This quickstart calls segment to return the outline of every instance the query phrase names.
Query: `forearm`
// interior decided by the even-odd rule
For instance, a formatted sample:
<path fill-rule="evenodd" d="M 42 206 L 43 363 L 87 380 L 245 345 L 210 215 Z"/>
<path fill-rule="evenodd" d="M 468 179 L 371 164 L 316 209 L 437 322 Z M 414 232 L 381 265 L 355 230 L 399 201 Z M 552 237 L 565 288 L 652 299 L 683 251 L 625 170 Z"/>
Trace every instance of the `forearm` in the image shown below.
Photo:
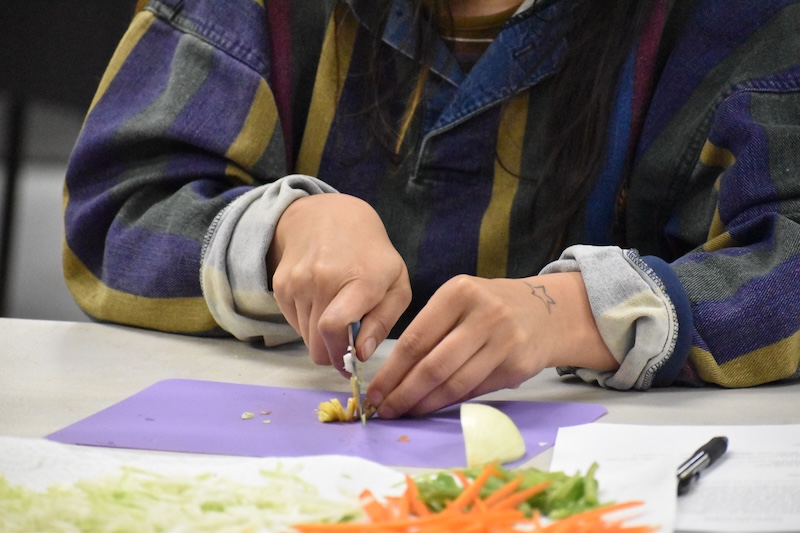
<path fill-rule="evenodd" d="M 575 246 L 567 249 L 559 260 L 545 267 L 541 273 L 568 272 L 579 273 L 586 288 L 586 296 L 597 332 L 619 367 L 613 370 L 586 365 L 578 359 L 577 364 L 558 365 L 560 373 L 573 373 L 588 381 L 596 381 L 606 387 L 621 389 L 647 389 L 655 384 L 666 385 L 672 383 L 686 360 L 691 336 L 691 316 L 686 295 L 676 278 L 666 265 L 653 258 L 653 263 L 663 265 L 661 276 L 634 252 L 611 247 Z"/>
<path fill-rule="evenodd" d="M 233 202 L 215 219 L 206 236 L 201 273 L 203 295 L 215 320 L 227 331 L 242 340 L 260 338 L 269 346 L 298 339 L 298 335 L 286 322 L 276 302 L 269 283 L 270 277 L 267 267 L 267 258 L 278 221 L 288 206 L 298 199 L 309 195 L 336 192 L 332 187 L 309 176 L 293 175 L 250 191 Z"/>
<path fill-rule="evenodd" d="M 540 301 L 546 312 L 547 325 L 541 330 L 546 331 L 550 344 L 543 353 L 548 354 L 550 367 L 574 367 L 589 368 L 599 371 L 612 371 L 617 369 L 619 364 L 603 340 L 594 317 L 583 279 L 580 272 L 559 272 L 528 278 L 525 282 L 533 298 Z"/>

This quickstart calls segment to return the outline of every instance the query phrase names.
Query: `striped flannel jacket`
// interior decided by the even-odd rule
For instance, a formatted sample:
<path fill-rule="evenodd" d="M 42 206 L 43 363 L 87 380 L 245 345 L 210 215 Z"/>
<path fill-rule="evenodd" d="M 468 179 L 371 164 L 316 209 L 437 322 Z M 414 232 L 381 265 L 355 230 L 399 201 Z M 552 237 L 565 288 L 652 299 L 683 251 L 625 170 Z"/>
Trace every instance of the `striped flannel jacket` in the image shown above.
<path fill-rule="evenodd" d="M 548 115 L 559 111 L 548 105 L 564 48 L 559 36 L 569 1 L 549 1 L 514 15 L 468 76 L 461 72 L 444 44 L 436 42 L 423 102 L 403 140 L 409 156 L 398 158 L 376 141 L 366 108 L 372 100 L 369 59 L 375 27 L 387 2 L 350 0 L 151 0 L 132 22 L 101 81 L 72 156 L 66 175 L 64 275 L 77 304 L 93 319 L 184 334 L 262 337 L 269 345 L 295 339 L 270 294 L 263 260 L 278 216 L 297 196 L 338 191 L 364 198 L 376 208 L 409 269 L 414 300 L 394 332 L 398 334 L 442 282 L 459 273 L 490 277 L 521 277 L 571 268 L 583 272 L 600 332 L 620 361 L 632 354 L 616 376 L 599 376 L 585 369 L 560 369 L 619 388 L 711 383 L 740 388 L 799 376 L 800 350 L 800 1 L 733 2 L 724 0 L 658 1 L 621 74 L 611 117 L 606 162 L 585 205 L 566 234 L 569 247 L 558 261 L 547 264 L 552 243 L 531 241 L 532 219 L 547 197 L 537 197 L 537 172 L 545 158 L 540 140 Z M 395 89 L 399 104 L 387 107 L 400 119 L 414 80 L 406 87 L 416 37 L 407 0 L 389 0 L 392 8 L 382 30 L 380 59 L 391 65 L 379 82 Z"/>

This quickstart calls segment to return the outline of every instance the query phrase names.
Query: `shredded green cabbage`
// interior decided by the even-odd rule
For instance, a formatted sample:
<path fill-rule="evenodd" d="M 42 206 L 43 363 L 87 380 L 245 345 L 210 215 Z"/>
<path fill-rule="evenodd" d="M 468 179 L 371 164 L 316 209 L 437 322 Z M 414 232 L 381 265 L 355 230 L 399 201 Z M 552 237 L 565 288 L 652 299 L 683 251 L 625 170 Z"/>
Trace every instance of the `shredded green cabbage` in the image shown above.
<path fill-rule="evenodd" d="M 316 487 L 290 472 L 261 471 L 262 485 L 243 484 L 214 474 L 175 476 L 126 467 L 120 473 L 105 477 L 68 484 L 54 485 L 41 492 L 21 486 L 13 486 L 0 474 L 0 522 L 4 533 L 50 532 L 57 533 L 176 533 L 203 532 L 226 533 L 291 531 L 290 524 L 313 522 L 329 523 L 353 520 L 363 515 L 355 498 L 332 499 L 321 496 Z"/>

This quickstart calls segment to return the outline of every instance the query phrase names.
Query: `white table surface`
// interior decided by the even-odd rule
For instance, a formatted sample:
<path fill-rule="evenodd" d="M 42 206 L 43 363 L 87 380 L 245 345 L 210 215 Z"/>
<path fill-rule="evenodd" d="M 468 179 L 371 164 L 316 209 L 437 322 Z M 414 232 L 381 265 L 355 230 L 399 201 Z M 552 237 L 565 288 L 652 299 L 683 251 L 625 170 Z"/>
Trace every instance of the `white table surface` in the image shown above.
<path fill-rule="evenodd" d="M 130 396 L 163 379 L 181 378 L 300 388 L 349 391 L 349 383 L 331 368 L 313 365 L 303 344 L 294 344 L 275 349 L 268 349 L 235 340 L 198 338 L 102 324 L 12 319 L 0 319 L 0 435 L 39 438 L 64 427 Z M 746 389 L 728 390 L 714 387 L 653 389 L 645 392 L 612 391 L 559 376 L 550 368 L 517 389 L 493 393 L 491 399 L 599 403 L 609 411 L 598 423 L 703 425 L 800 423 L 800 383 L 786 383 Z M 544 469 L 549 465 L 551 453 L 546 452 L 527 463 Z M 379 348 L 377 356 L 385 355 L 391 346 L 390 341 Z"/>

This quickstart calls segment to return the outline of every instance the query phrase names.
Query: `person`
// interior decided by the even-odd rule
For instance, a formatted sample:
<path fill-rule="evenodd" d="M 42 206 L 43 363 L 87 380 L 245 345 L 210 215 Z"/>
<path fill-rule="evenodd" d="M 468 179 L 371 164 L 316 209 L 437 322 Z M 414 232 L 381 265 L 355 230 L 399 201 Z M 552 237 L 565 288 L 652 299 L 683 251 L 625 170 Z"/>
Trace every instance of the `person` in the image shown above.
<path fill-rule="evenodd" d="M 362 321 L 356 347 L 363 360 L 388 336 L 398 340 L 366 391 L 381 417 L 419 415 L 495 390 L 515 387 L 548 367 L 620 391 L 679 385 L 742 387 L 798 378 L 800 355 L 800 1 L 540 0 L 151 0 L 135 17 L 103 77 L 68 165 L 65 188 L 64 277 L 77 302 L 93 319 L 184 334 L 223 335 L 274 345 L 303 339 L 314 362 L 342 369 L 347 323 Z"/>

